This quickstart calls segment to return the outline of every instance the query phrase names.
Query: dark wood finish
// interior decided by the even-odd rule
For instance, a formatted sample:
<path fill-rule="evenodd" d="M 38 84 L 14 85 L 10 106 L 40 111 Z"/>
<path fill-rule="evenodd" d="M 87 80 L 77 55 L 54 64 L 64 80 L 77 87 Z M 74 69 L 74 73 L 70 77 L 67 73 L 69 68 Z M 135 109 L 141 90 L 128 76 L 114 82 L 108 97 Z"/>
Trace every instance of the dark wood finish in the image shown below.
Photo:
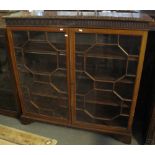
<path fill-rule="evenodd" d="M 88 13 L 84 16 L 74 15 L 70 17 L 66 16 L 54 16 L 50 14 L 38 17 L 23 13 L 6 17 L 7 29 L 10 51 L 10 55 L 19 97 L 22 109 L 22 118 L 25 122 L 29 119 L 41 121 L 89 130 L 112 134 L 122 141 L 128 143 L 131 141 L 131 134 L 133 120 L 143 65 L 147 35 L 147 28 L 152 19 L 146 16 L 141 15 L 137 17 L 138 14 L 126 14 L 127 17 L 121 17 L 122 15 L 118 14 L 118 18 L 110 15 L 106 18 L 105 14 L 101 16 L 88 16 Z M 83 97 L 83 93 L 85 94 L 84 99 L 87 103 L 87 109 L 84 102 L 84 109 L 77 107 L 79 98 L 77 96 Z M 64 44 L 59 44 L 63 37 L 57 38 L 57 33 L 65 35 Z M 59 97 L 56 102 L 52 105 L 52 103 L 55 99 L 53 91 L 51 89 L 58 93 L 59 91 Z M 123 93 L 125 87 L 129 87 L 132 85 L 131 93 Z M 66 77 L 67 88 L 60 82 L 63 82 L 63 77 Z M 98 65 L 96 71 L 92 71 L 94 62 Z M 80 42 L 77 44 L 77 36 L 80 35 Z M 62 95 L 65 101 L 58 102 Z M 83 82 L 77 82 L 77 78 L 83 79 Z M 65 106 L 65 113 L 60 109 Z M 127 46 L 129 41 L 133 46 Z M 89 88 L 83 87 L 86 83 Z M 103 69 L 112 71 L 105 71 L 103 74 Z M 123 121 L 126 125 L 120 125 Z M 108 62 L 112 63 L 110 65 L 105 64 Z M 96 38 L 94 42 L 90 39 Z M 64 73 L 64 66 L 67 71 Z M 90 41 L 85 41 L 85 37 Z M 123 104 L 128 102 L 130 105 Z M 53 41 L 53 38 L 59 42 Z M 120 66 L 126 66 L 120 69 Z M 108 70 L 108 66 L 112 67 Z M 91 38 L 91 35 L 96 36 Z M 47 77 L 48 74 L 50 81 Z M 93 89 L 89 86 L 92 85 Z M 99 25 L 100 29 L 97 29 Z M 46 88 L 50 85 L 50 88 Z M 61 72 L 63 68 L 63 73 Z"/>
<path fill-rule="evenodd" d="M 132 124 L 136 102 L 137 97 L 138 93 L 140 78 L 142 70 L 142 64 L 144 59 L 145 45 L 146 45 L 147 33 L 141 31 L 137 32 L 139 31 L 132 32 L 134 31 L 130 31 L 116 30 L 118 31 L 112 30 L 107 30 L 85 29 L 80 29 L 82 30 L 81 35 L 82 33 L 87 34 L 97 33 L 100 34 L 110 34 L 115 35 L 119 34 L 119 36 L 124 35 L 141 35 L 143 39 L 142 40 L 140 51 L 139 62 L 138 66 L 136 79 L 133 96 L 130 112 L 129 117 L 128 125 L 127 130 L 130 131 L 131 131 Z M 76 98 L 75 93 L 76 95 L 76 90 L 77 84 L 75 83 L 76 79 L 76 75 L 75 72 L 76 68 L 73 68 L 74 72 L 72 74 L 72 81 L 74 81 L 73 84 L 73 90 L 72 95 L 74 95 L 73 102 L 74 103 L 76 103 L 76 104 L 73 105 L 73 113 L 72 111 L 73 117 L 73 124 L 78 124 L 78 126 L 79 126 L 83 125 L 83 129 L 86 125 L 86 129 L 88 125 L 93 129 L 100 128 L 101 126 L 103 132 L 106 127 L 102 124 L 103 125 L 98 125 L 93 120 L 97 119 L 104 120 L 104 119 L 100 117 L 96 117 L 86 111 L 85 114 L 86 114 L 92 118 L 92 122 L 86 123 L 85 120 L 77 120 L 77 112 Z M 72 65 L 73 67 L 76 66 L 75 51 L 75 46 L 76 48 L 75 41 L 75 32 L 79 33 L 79 29 L 73 29 L 72 36 L 72 40 L 70 40 L 74 43 L 72 47 L 71 51 L 74 51 L 74 53 L 72 53 L 72 59 L 71 61 L 73 65 Z M 110 124 L 110 119 L 106 119 L 105 121 L 105 125 L 106 123 L 108 127 L 107 130 L 109 128 L 111 131 L 110 126 L 120 126 L 114 121 L 116 124 L 114 125 Z M 128 136 L 122 139 L 128 143 L 131 139 L 130 134 L 128 134 Z M 98 51 L 94 51 L 96 54 L 96 56 L 95 57 L 95 53 L 93 56 L 94 58 L 97 56 L 97 52 Z M 90 76 L 90 74 L 89 72 L 88 76 L 95 80 L 94 78 Z M 97 104 L 97 103 L 96 99 L 95 102 L 92 104 Z M 107 101 L 102 101 L 102 105 L 103 104 Z M 89 48 L 89 51 L 91 51 L 91 48 Z M 116 58 L 111 56 L 111 58 Z M 105 80 L 100 80 L 101 82 Z M 92 102 L 92 99 L 89 100 Z M 102 58 L 104 57 L 100 57 L 100 59 Z M 111 80 L 108 81 L 111 82 Z M 101 103 L 101 102 L 99 103 L 100 105 Z M 106 104 L 109 105 L 109 104 L 110 103 Z M 110 57 L 105 57 L 108 58 Z M 97 64 L 97 59 L 96 62 Z M 95 110 L 95 105 L 94 108 Z M 87 119 L 89 118 L 84 118 Z M 88 38 L 90 38 L 89 36 Z M 86 49 L 85 51 L 87 51 Z M 84 72 L 86 72 L 85 70 Z M 118 135 L 117 137 L 119 137 Z M 99 71 L 99 68 L 98 69 Z M 86 101 L 86 98 L 85 99 Z M 100 110 L 101 112 L 101 109 Z M 99 114 L 99 111 L 98 112 Z M 121 129 L 121 126 L 120 127 Z"/>
<path fill-rule="evenodd" d="M 146 13 L 147 14 L 152 18 L 154 19 L 154 22 L 150 23 L 150 32 L 155 31 L 155 10 L 141 10 L 142 13 Z"/>
<path fill-rule="evenodd" d="M 13 111 L 9 110 L 6 110 L 3 108 L 0 109 L 0 114 L 3 115 L 9 116 L 12 117 L 19 117 L 19 113 L 16 113 L 18 112 L 11 110 Z"/>
<path fill-rule="evenodd" d="M 112 135 L 112 137 L 116 139 L 117 140 L 118 140 L 127 144 L 131 144 L 131 140 L 132 140 L 131 136 L 127 135 Z"/>
<path fill-rule="evenodd" d="M 27 125 L 32 123 L 34 121 L 31 119 L 29 119 L 23 116 L 23 115 L 20 117 L 20 121 L 23 125 Z"/>
<path fill-rule="evenodd" d="M 52 119 L 52 114 L 52 110 L 51 112 L 51 117 L 50 115 L 50 111 L 53 108 L 47 107 L 49 108 L 45 107 L 44 106 L 41 110 L 41 106 L 37 105 L 34 106 L 39 108 L 39 112 L 35 111 L 34 112 L 44 116 L 44 115 L 47 116 L 48 119 Z M 20 95 L 21 96 L 19 96 L 22 103 L 25 103 L 22 91 L 21 86 L 19 83 L 20 79 L 19 71 L 15 70 L 16 78 L 17 88 Z M 45 28 L 47 29 L 40 28 L 42 29 L 37 29 L 37 31 L 43 31 L 48 33 L 64 33 L 62 34 L 67 35 L 67 30 L 64 29 L 62 32 L 61 31 L 59 28 Z M 15 54 L 16 53 L 12 47 L 14 47 L 13 40 L 10 40 L 10 43 L 13 45 L 9 48 L 15 52 L 10 53 L 13 57 L 13 63 L 15 68 L 17 68 L 17 64 L 20 65 L 19 62 L 17 62 Z M 60 120 L 57 116 L 53 116 L 54 119 L 62 121 L 67 123 L 70 119 L 70 109 L 68 105 L 68 114 L 67 118 L 60 118 Z M 17 29 L 19 28 L 14 28 L 13 31 L 17 32 L 21 32 L 21 30 L 24 30 L 27 34 L 27 31 L 25 30 L 29 30 L 29 31 L 35 32 L 36 30 L 36 28 L 35 27 L 35 31 L 33 27 L 31 28 L 26 27 L 28 28 L 24 29 L 26 28 Z M 30 92 L 34 94 L 33 95 L 41 96 L 50 97 L 49 94 L 45 95 L 43 95 L 44 93 L 45 90 L 47 93 L 48 93 L 45 86 L 46 89 L 40 91 L 43 91 L 41 95 L 41 93 L 36 93 L 36 94 L 32 91 Z M 68 58 L 67 58 L 69 54 L 68 51 L 68 39 L 66 35 L 67 40 L 66 38 L 65 41 L 66 39 L 65 43 L 66 47 L 65 46 L 66 55 L 66 59 L 68 60 Z M 23 106 L 23 114 L 28 113 L 26 112 L 34 113 L 31 111 L 25 109 L 28 108 L 27 104 L 21 106 Z M 58 88 L 51 83 L 51 78 L 50 80 L 50 89 L 54 89 L 53 88 L 57 91 Z M 29 69 L 27 69 L 35 75 L 40 74 L 41 76 L 41 71 L 40 73 Z M 69 74 L 69 69 L 68 71 L 69 61 L 65 60 L 67 68 L 66 70 L 68 70 L 67 73 L 68 76 Z M 45 85 L 49 84 L 45 82 L 33 81 L 32 85 L 36 83 L 37 82 L 41 83 Z M 10 30 L 8 30 L 8 35 L 10 35 L 9 38 L 12 38 L 12 35 Z M 59 68 L 55 70 L 54 69 L 54 73 L 61 69 Z M 47 112 L 45 113 L 41 113 L 44 109 Z M 69 85 L 69 78 L 67 75 L 68 82 L 67 81 L 69 87 Z M 53 48 L 53 45 L 51 45 L 51 48 Z M 66 95 L 70 94 L 66 92 Z M 29 106 L 33 106 L 32 105 L 29 104 Z M 30 85 L 28 88 L 30 89 Z M 42 87 L 42 89 L 44 89 L 44 87 Z M 69 88 L 68 87 L 68 92 L 69 90 Z M 37 53 L 35 54 L 40 54 L 38 53 Z M 51 77 L 53 76 L 51 75 L 50 75 Z M 50 91 L 49 88 L 48 91 Z M 34 101 L 35 102 L 34 100 L 33 105 L 34 105 Z M 56 102 L 60 102 L 60 101 L 58 101 Z M 65 37 L 64 35 L 63 37 Z M 25 53 L 27 53 L 26 51 Z M 35 91 L 37 91 L 36 89 Z M 58 91 L 60 91 L 59 89 Z M 57 99 L 59 100 L 59 98 Z M 49 113 L 48 111 L 49 109 Z M 45 54 L 46 56 L 46 53 Z M 15 55 L 12 55 L 13 54 Z M 60 64 L 59 65 L 60 67 Z M 39 90 L 39 87 L 38 88 Z M 30 101 L 31 103 L 31 100 Z"/>
<path fill-rule="evenodd" d="M 20 113 L 20 106 L 18 102 L 17 93 L 16 88 L 15 90 L 14 78 L 12 74 L 12 69 L 10 63 L 10 58 L 8 55 L 8 46 L 7 39 L 6 28 L 5 24 L 4 19 L 1 19 L 1 17 L 0 18 L 0 114 L 14 117 L 18 117 Z M 9 14 L 8 12 L 0 12 L 0 17 L 1 16 Z"/>
<path fill-rule="evenodd" d="M 127 12 L 129 13 L 124 12 L 108 11 L 46 11 L 42 14 L 36 12 L 32 12 L 22 11 L 21 12 L 13 14 L 10 16 L 6 16 L 5 20 L 7 25 L 10 26 L 51 26 L 72 27 L 79 27 L 102 28 L 123 29 L 139 29 L 146 30 L 150 28 L 150 24 L 154 21 L 146 14 L 141 13 L 137 13 Z M 83 19 L 87 19 L 88 20 L 83 20 Z"/>
<path fill-rule="evenodd" d="M 22 18 L 30 18 L 34 19 L 39 18 L 55 19 L 53 18 L 62 19 L 75 19 L 73 18 L 80 19 L 85 19 L 83 18 L 90 19 L 94 19 L 96 20 L 97 18 L 101 20 L 115 20 L 120 21 L 118 20 L 131 21 L 135 21 L 148 22 L 152 21 L 152 18 L 146 14 L 145 13 L 130 11 L 132 12 L 114 11 L 96 10 L 87 10 L 89 11 L 83 10 L 74 10 L 70 11 L 64 10 L 54 10 L 56 11 L 46 10 L 42 11 L 42 10 L 37 11 L 34 10 L 30 12 L 28 11 L 21 11 L 10 15 L 6 15 L 5 18 L 9 19 Z"/>

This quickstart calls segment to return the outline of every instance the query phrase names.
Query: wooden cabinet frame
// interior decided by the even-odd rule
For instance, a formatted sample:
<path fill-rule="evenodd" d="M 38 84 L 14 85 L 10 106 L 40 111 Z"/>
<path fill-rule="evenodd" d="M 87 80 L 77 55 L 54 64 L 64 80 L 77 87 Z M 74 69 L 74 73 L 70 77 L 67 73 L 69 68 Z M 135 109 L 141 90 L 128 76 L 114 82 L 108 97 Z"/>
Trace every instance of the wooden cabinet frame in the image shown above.
<path fill-rule="evenodd" d="M 7 27 L 7 31 L 9 43 L 10 52 L 9 54 L 11 58 L 14 72 L 15 80 L 22 109 L 22 118 L 25 119 L 35 120 L 47 122 L 57 124 L 65 125 L 73 127 L 85 129 L 95 131 L 104 132 L 110 134 L 118 135 L 120 140 L 124 141 L 129 143 L 131 140 L 131 132 L 133 120 L 136 104 L 138 93 L 141 76 L 143 65 L 145 53 L 145 49 L 147 40 L 147 31 L 131 30 L 124 30 L 102 29 L 98 29 L 76 28 L 64 28 L 42 27 Z M 132 104 L 131 105 L 129 117 L 128 124 L 127 128 L 118 127 L 114 127 L 110 126 L 85 123 L 78 122 L 76 119 L 76 88 L 76 84 L 75 63 L 76 65 L 75 56 L 75 34 L 76 32 L 85 33 L 91 33 L 112 34 L 119 34 L 128 35 L 141 36 L 142 38 L 139 57 L 137 71 L 136 80 L 135 80 Z M 15 56 L 15 52 L 13 46 L 13 42 L 12 31 L 22 31 L 20 30 L 29 31 L 29 30 L 36 31 L 41 31 L 60 32 L 60 28 L 62 30 L 61 31 L 66 33 L 66 54 L 67 70 L 68 92 L 69 117 L 68 120 L 60 119 L 53 117 L 54 118 L 44 116 L 40 116 L 36 114 L 30 113 L 25 110 L 25 108 L 22 103 L 24 102 L 23 100 L 22 91 L 20 87 L 19 80 L 19 75 L 17 69 L 17 65 Z"/>
<path fill-rule="evenodd" d="M 134 112 L 136 104 L 138 93 L 140 81 L 143 65 L 145 53 L 145 50 L 147 38 L 147 32 L 143 31 L 125 30 L 119 30 L 101 29 L 82 29 L 82 33 L 91 33 L 95 32 L 95 33 L 112 34 L 120 34 L 131 35 L 135 35 L 139 36 L 140 35 L 142 36 L 142 40 L 141 45 L 139 58 L 137 72 L 136 80 L 134 88 L 134 94 L 131 108 L 130 112 L 130 116 L 128 124 L 128 130 L 130 130 L 132 125 L 134 114 Z M 75 91 L 76 86 L 75 79 L 75 60 L 75 32 L 79 32 L 79 29 L 77 28 L 71 30 L 71 43 L 72 41 L 71 51 L 74 51 L 72 52 L 71 53 L 71 59 L 70 59 L 72 66 L 71 70 L 73 70 L 72 75 L 71 73 L 72 80 L 70 80 L 75 82 L 71 85 L 74 85 L 72 89 L 72 96 L 75 96 L 71 99 L 73 99 L 72 103 L 77 103 L 76 102 Z M 73 106 L 73 110 L 72 114 L 73 118 L 73 122 L 77 122 L 75 120 L 75 104 Z"/>
<path fill-rule="evenodd" d="M 67 34 L 65 35 L 68 35 L 68 29 L 63 28 L 63 30 L 60 30 L 60 28 L 48 28 L 50 27 L 45 28 L 39 27 L 41 28 L 27 27 L 12 27 L 7 29 L 10 50 L 11 52 L 9 53 L 12 60 L 13 69 L 14 69 L 15 80 L 18 92 L 19 98 L 21 103 L 22 111 L 23 117 L 22 115 L 23 120 L 25 120 L 24 118 L 28 116 L 30 116 L 30 118 L 34 118 L 38 120 L 46 120 L 47 122 L 51 122 L 53 123 L 66 125 L 70 123 L 69 121 L 71 120 L 70 107 L 69 105 L 68 108 L 69 114 L 69 118 L 68 120 L 56 118 L 57 117 L 53 117 L 53 119 L 45 116 L 39 116 L 35 114 L 27 112 L 25 109 L 24 105 L 22 103 L 24 102 L 23 99 L 22 91 L 19 82 L 19 74 L 17 70 L 17 64 L 15 55 L 15 51 L 13 47 L 14 47 L 13 42 L 12 33 L 11 31 L 30 31 L 41 31 L 58 32 L 63 32 Z M 69 45 L 68 38 L 66 40 L 66 60 L 67 64 L 66 65 L 67 69 L 67 73 L 68 91 L 68 97 L 69 103 L 68 103 L 70 106 L 70 90 L 69 73 L 70 75 L 69 70 Z M 67 37 L 69 36 L 65 36 Z"/>

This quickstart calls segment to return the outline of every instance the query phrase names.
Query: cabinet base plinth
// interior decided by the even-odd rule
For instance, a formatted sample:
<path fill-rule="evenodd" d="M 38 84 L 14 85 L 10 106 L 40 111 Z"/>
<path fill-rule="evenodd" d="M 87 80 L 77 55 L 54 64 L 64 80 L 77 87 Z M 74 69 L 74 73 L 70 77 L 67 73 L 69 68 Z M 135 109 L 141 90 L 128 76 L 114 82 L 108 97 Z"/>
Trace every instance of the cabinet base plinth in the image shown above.
<path fill-rule="evenodd" d="M 132 138 L 131 134 L 127 135 L 111 135 L 114 139 L 118 140 L 126 144 L 131 144 L 131 140 Z"/>
<path fill-rule="evenodd" d="M 30 124 L 34 121 L 22 115 L 20 118 L 20 122 L 25 125 L 26 125 Z"/>

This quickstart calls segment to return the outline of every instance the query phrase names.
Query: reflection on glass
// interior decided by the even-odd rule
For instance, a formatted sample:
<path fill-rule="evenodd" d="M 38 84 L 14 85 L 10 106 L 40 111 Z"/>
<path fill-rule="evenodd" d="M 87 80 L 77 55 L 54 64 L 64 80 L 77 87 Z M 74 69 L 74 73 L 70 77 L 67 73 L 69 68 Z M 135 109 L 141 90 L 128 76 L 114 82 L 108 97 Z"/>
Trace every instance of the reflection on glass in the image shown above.
<path fill-rule="evenodd" d="M 130 107 L 132 100 L 134 85 L 136 74 L 137 69 L 138 57 L 140 51 L 141 41 L 141 36 L 135 36 L 111 34 L 82 33 L 76 33 L 75 37 L 75 41 L 76 69 L 76 117 L 77 121 L 80 121 L 89 123 L 106 125 L 127 127 L 127 124 L 129 116 Z"/>
<path fill-rule="evenodd" d="M 36 113 L 42 115 L 53 117 L 57 117 L 63 119 L 68 119 L 68 94 L 66 69 L 66 40 L 64 32 L 56 32 L 34 31 L 13 31 L 13 38 L 15 49 L 16 56 L 16 60 L 18 65 L 18 69 L 20 77 L 20 82 L 23 94 L 24 100 L 24 105 L 28 112 Z M 22 39 L 19 41 L 20 37 Z"/>
<path fill-rule="evenodd" d="M 6 42 L 5 35 L 1 30 L 0 35 L 0 109 L 5 110 L 9 110 L 18 112 L 17 111 L 17 105 L 16 100 L 14 94 L 13 82 L 12 75 L 10 73 L 10 65 L 9 63 Z M 2 32 L 2 36 L 1 34 Z"/>

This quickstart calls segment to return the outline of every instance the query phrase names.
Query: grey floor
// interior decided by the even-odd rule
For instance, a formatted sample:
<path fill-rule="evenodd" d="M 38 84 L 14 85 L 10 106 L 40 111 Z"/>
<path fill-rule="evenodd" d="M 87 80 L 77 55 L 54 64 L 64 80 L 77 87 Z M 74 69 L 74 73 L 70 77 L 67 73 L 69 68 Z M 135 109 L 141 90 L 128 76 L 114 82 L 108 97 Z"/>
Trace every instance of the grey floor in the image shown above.
<path fill-rule="evenodd" d="M 82 130 L 69 128 L 43 123 L 38 122 L 34 122 L 28 125 L 25 125 L 21 124 L 19 120 L 14 118 L 4 116 L 0 115 L 0 124 L 12 127 L 26 131 L 37 134 L 43 136 L 57 139 L 59 145 L 122 145 L 125 143 L 121 143 L 121 142 L 114 139 L 112 137 L 101 134 L 96 133 Z M 138 143 L 135 138 L 132 138 L 132 145 L 137 145 Z"/>

